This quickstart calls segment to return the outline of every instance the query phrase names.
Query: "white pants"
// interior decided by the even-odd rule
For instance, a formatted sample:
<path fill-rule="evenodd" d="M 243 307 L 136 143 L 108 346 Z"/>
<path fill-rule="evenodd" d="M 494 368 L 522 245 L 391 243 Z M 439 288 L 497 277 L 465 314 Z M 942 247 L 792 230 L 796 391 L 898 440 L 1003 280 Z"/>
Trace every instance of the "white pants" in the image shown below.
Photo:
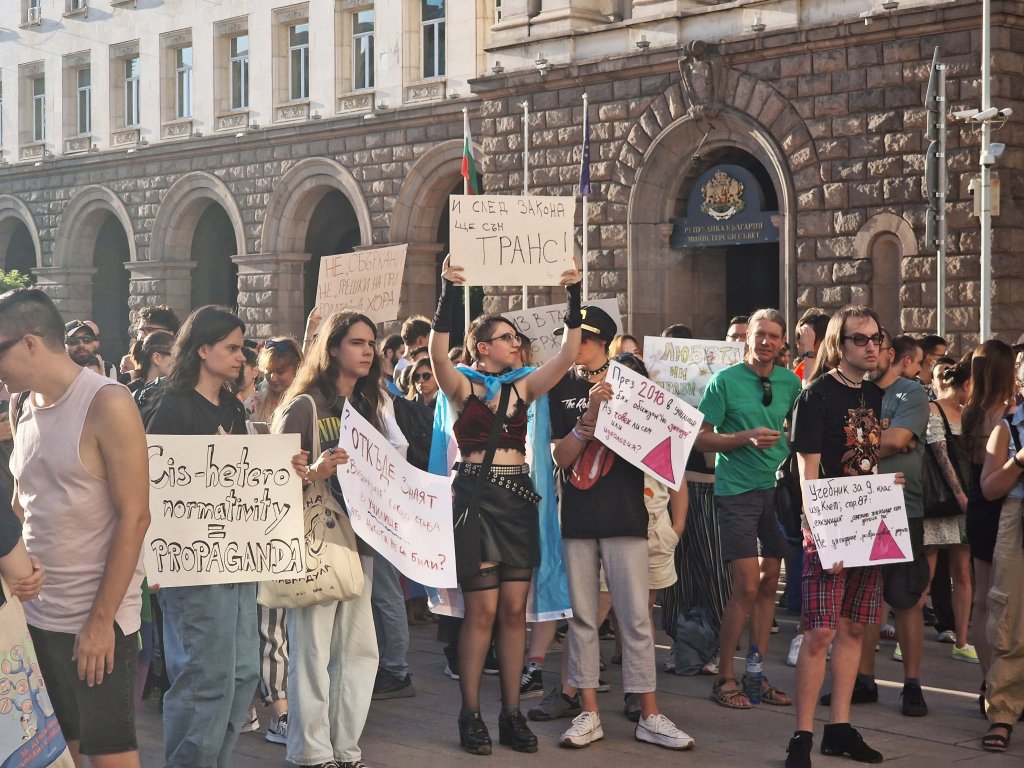
<path fill-rule="evenodd" d="M 361 557 L 367 585 L 360 596 L 349 601 L 287 610 L 290 659 L 288 675 L 289 724 L 286 756 L 289 762 L 299 765 L 314 765 L 330 761 L 351 762 L 362 758 L 358 743 L 369 711 L 378 664 L 378 653 L 371 607 L 372 557 Z"/>

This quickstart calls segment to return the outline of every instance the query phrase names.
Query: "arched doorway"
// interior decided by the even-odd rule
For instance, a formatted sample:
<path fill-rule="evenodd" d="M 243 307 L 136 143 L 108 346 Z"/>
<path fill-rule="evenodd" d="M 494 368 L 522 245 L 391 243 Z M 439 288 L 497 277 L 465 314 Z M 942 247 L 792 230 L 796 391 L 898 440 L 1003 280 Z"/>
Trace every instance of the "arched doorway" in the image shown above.
<path fill-rule="evenodd" d="M 304 310 L 307 315 L 315 305 L 321 257 L 351 252 L 361 243 L 360 226 L 354 209 L 348 197 L 338 189 L 331 189 L 324 194 L 314 209 L 306 233 L 304 251 L 310 254 L 310 258 L 303 268 L 303 281 Z"/>
<path fill-rule="evenodd" d="M 116 365 L 128 349 L 129 305 L 129 273 L 125 266 L 130 258 L 129 240 L 121 223 L 114 214 L 98 212 L 94 215 L 103 216 L 93 247 L 93 265 L 96 271 L 92 283 L 92 308 L 91 319 L 100 327 L 101 333 L 100 353 L 104 359 Z"/>
<path fill-rule="evenodd" d="M 3 270 L 8 271 L 16 270 L 23 274 L 32 275 L 31 270 L 37 266 L 36 251 L 32 236 L 28 228 L 24 223 L 13 217 L 0 221 L 0 250 L 3 254 Z"/>
<path fill-rule="evenodd" d="M 227 213 L 218 203 L 210 202 L 199 217 L 191 240 L 190 259 L 197 264 L 192 274 L 191 291 L 191 305 L 193 309 L 209 304 L 223 305 L 234 310 L 238 302 L 238 269 L 231 257 L 238 253 L 235 229 Z"/>

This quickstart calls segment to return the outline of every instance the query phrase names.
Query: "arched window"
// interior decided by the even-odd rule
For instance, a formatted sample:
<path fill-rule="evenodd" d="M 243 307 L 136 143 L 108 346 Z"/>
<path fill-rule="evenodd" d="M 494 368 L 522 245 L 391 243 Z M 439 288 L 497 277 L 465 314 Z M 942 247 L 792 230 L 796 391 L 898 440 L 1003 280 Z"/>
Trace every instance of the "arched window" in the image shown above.
<path fill-rule="evenodd" d="M 886 329 L 894 336 L 902 333 L 900 306 L 901 265 L 903 254 L 902 243 L 896 235 L 890 232 L 884 232 L 877 235 L 871 243 L 870 256 L 872 262 L 871 303 Z"/>

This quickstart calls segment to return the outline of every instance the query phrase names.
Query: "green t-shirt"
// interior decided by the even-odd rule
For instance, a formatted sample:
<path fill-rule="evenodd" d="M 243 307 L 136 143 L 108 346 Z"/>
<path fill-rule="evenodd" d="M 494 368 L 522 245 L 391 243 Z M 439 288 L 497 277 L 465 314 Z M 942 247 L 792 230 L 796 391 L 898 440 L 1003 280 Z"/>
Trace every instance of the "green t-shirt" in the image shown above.
<path fill-rule="evenodd" d="M 782 432 L 784 422 L 801 390 L 800 380 L 795 374 L 779 366 L 774 367 L 769 377 L 772 390 L 772 403 L 767 406 L 763 405 L 763 389 L 758 375 L 744 362 L 718 371 L 710 378 L 699 406 L 707 423 L 714 425 L 716 433 L 736 433 L 763 426 Z M 784 433 L 771 449 L 761 450 L 750 444 L 717 454 L 715 473 L 715 495 L 728 496 L 775 487 L 775 472 L 790 450 Z"/>
<path fill-rule="evenodd" d="M 908 453 L 898 453 L 879 460 L 879 473 L 903 472 L 905 476 L 904 495 L 906 513 L 909 519 L 922 518 L 924 514 L 923 499 L 923 463 L 926 441 L 925 436 L 929 413 L 927 392 L 921 384 L 899 376 L 884 392 L 881 415 L 883 431 L 892 428 L 902 428 L 911 432 L 916 442 L 915 450 Z"/>

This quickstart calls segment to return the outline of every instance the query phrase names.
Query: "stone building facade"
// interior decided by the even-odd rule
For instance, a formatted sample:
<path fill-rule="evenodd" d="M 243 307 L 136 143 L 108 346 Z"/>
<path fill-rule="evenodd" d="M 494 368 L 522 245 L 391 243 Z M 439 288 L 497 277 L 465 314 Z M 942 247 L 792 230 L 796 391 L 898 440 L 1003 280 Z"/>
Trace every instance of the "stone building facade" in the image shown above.
<path fill-rule="evenodd" d="M 630 332 L 650 335 L 671 322 L 687 322 L 700 337 L 720 337 L 729 314 L 775 303 L 792 318 L 806 306 L 837 307 L 850 301 L 873 304 L 893 330 L 924 332 L 935 328 L 936 257 L 924 252 L 924 94 L 934 46 L 942 50 L 950 110 L 979 104 L 980 1 L 949 4 L 906 2 L 890 13 L 867 2 L 597 2 L 585 0 L 503 0 L 499 19 L 492 7 L 466 2 L 448 7 L 450 40 L 471 32 L 479 47 L 439 89 L 409 77 L 405 64 L 356 111 L 329 85 L 323 114 L 311 103 L 282 121 L 271 103 L 256 129 L 221 128 L 172 138 L 155 125 L 152 141 L 125 148 L 100 140 L 96 151 L 66 152 L 63 144 L 35 155 L 7 140 L 16 121 L 5 108 L 4 139 L 14 162 L 0 167 L 0 248 L 6 268 L 28 267 L 66 313 L 116 324 L 129 306 L 167 302 L 182 312 L 209 299 L 235 303 L 255 335 L 300 332 L 318 256 L 372 244 L 409 243 L 402 311 L 430 312 L 444 250 L 447 196 L 459 188 L 463 108 L 468 108 L 485 192 L 518 195 L 523 188 L 523 103 L 529 110 L 529 189 L 535 194 L 572 194 L 578 181 L 584 92 L 589 104 L 592 194 L 588 202 L 590 296 L 617 297 Z M 993 220 L 994 332 L 1012 340 L 1024 329 L 1024 129 L 1024 4 L 997 0 L 994 5 L 992 101 L 1016 112 L 996 136 L 1007 148 L 999 162 L 1001 215 Z M 757 178 L 780 235 L 773 245 L 678 249 L 670 245 L 674 219 L 684 214 L 698 177 L 720 162 L 741 166 Z M 967 187 L 977 170 L 978 134 L 951 121 L 948 137 L 950 190 L 945 326 L 957 352 L 977 340 L 980 230 Z M 490 287 L 484 305 L 492 311 L 520 307 L 520 287 Z M 309 16 L 347 12 L 358 5 L 344 0 L 309 0 Z M 10 70 L 25 66 L 0 54 L 4 95 L 19 91 Z M 555 293 L 537 288 L 530 303 L 550 303 Z M 253 2 L 249 18 L 275 9 Z M 134 13 L 147 14 L 146 0 L 139 0 Z"/>

